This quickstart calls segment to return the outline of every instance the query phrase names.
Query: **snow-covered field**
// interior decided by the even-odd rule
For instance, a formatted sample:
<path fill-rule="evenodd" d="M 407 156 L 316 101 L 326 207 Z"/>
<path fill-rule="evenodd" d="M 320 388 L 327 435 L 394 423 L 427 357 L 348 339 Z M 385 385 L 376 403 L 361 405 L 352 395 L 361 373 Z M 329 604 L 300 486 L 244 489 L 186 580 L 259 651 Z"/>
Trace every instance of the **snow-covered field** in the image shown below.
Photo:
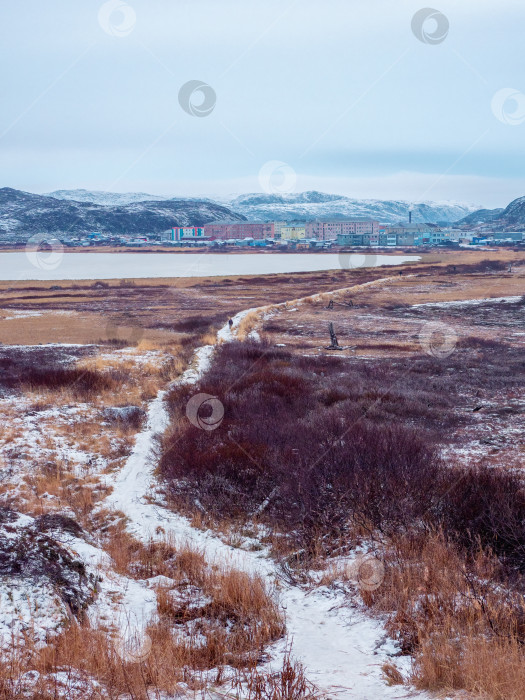
<path fill-rule="evenodd" d="M 5 474 L 11 480 L 22 474 L 29 452 L 49 449 L 41 434 L 49 425 L 49 434 L 59 426 L 64 434 L 55 436 L 53 450 L 63 460 L 71 460 L 71 470 L 80 478 L 88 471 L 95 475 L 105 496 L 94 507 L 94 514 L 120 512 L 125 515 L 127 532 L 142 543 L 167 540 L 202 553 L 209 567 L 229 567 L 264 577 L 278 601 L 286 620 L 286 636 L 271 646 L 262 668 L 279 669 L 290 646 L 292 656 L 304 664 L 306 676 L 319 690 L 323 697 L 368 700 L 379 698 L 430 698 L 428 694 L 416 691 L 408 685 L 388 685 L 382 671 L 383 664 L 394 665 L 406 679 L 410 674 L 411 660 L 386 633 L 381 618 L 372 616 L 362 603 L 356 580 L 335 577 L 330 584 L 304 586 L 290 582 L 265 546 L 253 547 L 253 540 L 241 540 L 234 548 L 221 533 L 196 527 L 190 519 L 168 507 L 156 474 L 156 442 L 169 425 L 166 397 L 171 385 L 163 387 L 147 406 L 145 426 L 136 434 L 131 451 L 121 466 L 109 468 L 105 460 L 69 443 L 67 429 L 73 431 L 77 421 L 97 419 L 90 406 L 43 407 L 32 413 L 30 401 L 20 398 L 4 400 L 4 407 L 17 416 L 9 418 L 15 431 L 10 440 L 11 448 L 23 450 L 16 473 Z M 116 646 L 141 636 L 147 654 L 147 626 L 154 621 L 157 613 L 156 585 L 170 585 L 170 580 L 158 576 L 140 580 L 117 573 L 111 558 L 92 537 L 54 530 L 50 534 L 72 558 L 84 562 L 87 576 L 97 581 L 95 595 L 87 610 L 91 625 L 109 630 Z M 9 645 L 10 635 L 35 630 L 37 639 L 42 644 L 64 626 L 66 609 L 55 590 L 45 585 L 16 587 L 16 581 L 3 578 L 0 588 L 0 603 L 4 612 L 0 619 L 0 638 L 4 647 Z M 217 334 L 217 344 L 233 341 L 247 315 L 261 321 L 278 312 L 298 312 L 301 299 L 271 307 L 251 308 L 236 314 Z M 187 369 L 175 383 L 196 384 L 212 364 L 215 345 L 207 345 L 197 349 Z M 443 308 L 517 302 L 518 296 L 432 304 L 415 304 L 412 308 L 432 307 Z M 101 357 L 107 361 L 116 357 L 123 361 L 132 357 L 137 364 L 157 359 L 150 351 L 141 356 L 125 350 L 118 350 Z M 31 526 L 31 518 L 22 514 L 14 526 L 14 532 Z M 359 286 L 368 288 L 384 286 L 391 278 L 383 278 Z M 420 323 L 415 319 L 407 318 L 407 324 Z M 345 563 L 350 566 L 354 560 L 350 556 Z M 256 328 L 248 336 L 256 338 Z M 378 319 L 375 315 L 371 320 L 376 326 Z"/>

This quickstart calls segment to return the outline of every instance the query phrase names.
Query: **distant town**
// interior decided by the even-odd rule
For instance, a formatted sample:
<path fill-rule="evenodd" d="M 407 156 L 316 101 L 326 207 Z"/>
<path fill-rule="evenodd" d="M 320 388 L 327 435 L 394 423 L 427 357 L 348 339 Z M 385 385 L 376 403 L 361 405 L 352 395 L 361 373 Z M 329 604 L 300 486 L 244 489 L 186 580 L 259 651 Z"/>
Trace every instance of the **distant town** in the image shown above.
<path fill-rule="evenodd" d="M 322 249 L 334 247 L 365 247 L 390 248 L 401 247 L 474 246 L 512 244 L 525 244 L 525 231 L 491 231 L 483 232 L 470 230 L 466 227 L 444 227 L 430 223 L 406 223 L 388 226 L 374 220 L 355 220 L 353 221 L 267 222 L 215 223 L 198 226 L 175 227 L 159 234 L 131 236 L 93 232 L 78 238 L 71 235 L 45 236 L 46 240 L 59 239 L 63 245 L 72 247 L 109 246 L 138 247 L 149 246 L 189 247 L 196 246 L 207 246 L 216 248 L 231 247 L 247 247 L 287 249 Z"/>

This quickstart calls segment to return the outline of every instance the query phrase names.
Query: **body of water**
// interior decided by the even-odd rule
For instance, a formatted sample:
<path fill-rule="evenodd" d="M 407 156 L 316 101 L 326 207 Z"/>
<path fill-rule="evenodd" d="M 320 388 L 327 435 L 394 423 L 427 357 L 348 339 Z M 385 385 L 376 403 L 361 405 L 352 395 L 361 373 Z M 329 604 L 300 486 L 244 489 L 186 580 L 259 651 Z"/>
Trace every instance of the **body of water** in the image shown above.
<path fill-rule="evenodd" d="M 291 253 L 287 254 L 277 253 L 224 254 L 202 253 L 88 253 L 30 252 L 0 253 L 0 281 L 35 280 L 81 280 L 139 278 L 234 276 L 317 271 L 369 267 L 400 264 L 407 261 L 418 261 L 420 256 L 376 255 L 367 253 L 317 254 Z"/>

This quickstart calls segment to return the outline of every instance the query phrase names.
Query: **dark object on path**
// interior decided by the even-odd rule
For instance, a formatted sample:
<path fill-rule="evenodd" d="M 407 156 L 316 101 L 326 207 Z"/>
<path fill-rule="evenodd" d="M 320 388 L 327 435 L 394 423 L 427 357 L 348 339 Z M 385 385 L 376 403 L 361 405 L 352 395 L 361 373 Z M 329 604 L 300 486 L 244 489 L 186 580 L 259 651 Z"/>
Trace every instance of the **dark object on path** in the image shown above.
<path fill-rule="evenodd" d="M 228 322 L 229 328 L 231 329 L 233 325 L 233 320 L 230 318 Z"/>
<path fill-rule="evenodd" d="M 329 329 L 331 341 L 331 345 L 325 348 L 328 350 L 343 350 L 343 347 L 339 346 L 336 334 L 335 333 L 334 327 L 332 322 L 330 322 L 329 325 Z"/>
<path fill-rule="evenodd" d="M 334 302 L 332 298 L 329 302 L 328 306 L 325 308 L 332 310 L 334 307 Z"/>

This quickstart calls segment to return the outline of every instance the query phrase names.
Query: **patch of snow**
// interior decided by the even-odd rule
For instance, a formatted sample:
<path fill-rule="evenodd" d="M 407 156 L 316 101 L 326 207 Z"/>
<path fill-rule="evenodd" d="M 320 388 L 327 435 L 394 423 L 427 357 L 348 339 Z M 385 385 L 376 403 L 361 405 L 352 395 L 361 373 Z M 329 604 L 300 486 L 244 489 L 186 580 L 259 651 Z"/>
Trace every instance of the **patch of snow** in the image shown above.
<path fill-rule="evenodd" d="M 235 332 L 238 328 L 241 321 L 250 313 L 257 310 L 254 308 L 252 308 L 242 311 L 237 314 L 231 319 L 233 321 L 231 328 L 228 321 L 217 333 L 217 340 L 219 343 L 231 341 L 235 339 Z"/>
<path fill-rule="evenodd" d="M 442 308 L 460 306 L 478 305 L 492 303 L 514 303 L 519 301 L 523 298 L 520 296 L 508 296 L 510 297 L 488 298 L 475 299 L 455 301 L 431 302 L 419 304 L 415 304 L 410 308 L 433 307 L 444 307 Z"/>

